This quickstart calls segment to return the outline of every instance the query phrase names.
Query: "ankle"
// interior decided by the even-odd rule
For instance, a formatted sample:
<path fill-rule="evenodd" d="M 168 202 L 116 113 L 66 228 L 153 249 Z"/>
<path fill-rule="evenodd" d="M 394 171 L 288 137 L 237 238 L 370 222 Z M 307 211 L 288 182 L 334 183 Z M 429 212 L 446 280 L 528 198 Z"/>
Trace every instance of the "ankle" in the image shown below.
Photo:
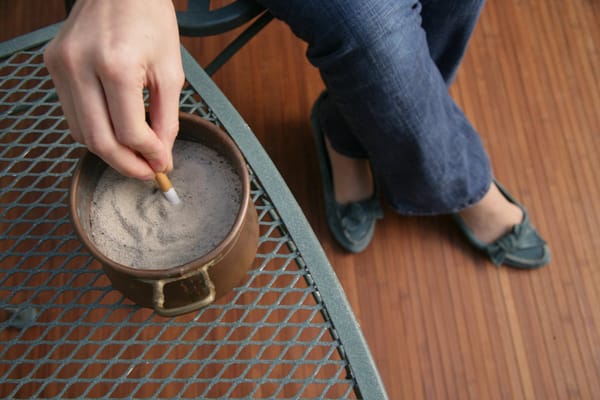
<path fill-rule="evenodd" d="M 523 212 L 521 208 L 509 201 L 499 190 L 494 183 L 488 192 L 478 203 L 459 212 L 460 216 L 476 237 L 482 242 L 488 244 L 493 242 L 505 234 L 511 231 L 514 226 L 522 222 L 523 218 Z"/>
<path fill-rule="evenodd" d="M 358 159 L 345 156 L 335 151 L 326 137 L 325 142 L 331 166 L 335 198 L 339 204 L 344 204 L 364 200 L 372 197 L 374 190 L 374 183 L 370 163 L 367 159 Z"/>

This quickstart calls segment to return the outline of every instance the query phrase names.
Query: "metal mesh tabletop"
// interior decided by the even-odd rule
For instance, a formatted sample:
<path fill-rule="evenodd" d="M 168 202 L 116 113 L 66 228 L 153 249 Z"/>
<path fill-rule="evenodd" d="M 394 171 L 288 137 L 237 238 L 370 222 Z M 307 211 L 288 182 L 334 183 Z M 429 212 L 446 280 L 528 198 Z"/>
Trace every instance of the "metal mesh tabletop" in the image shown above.
<path fill-rule="evenodd" d="M 43 45 L 58 29 L 54 26 L 0 45 L 0 396 L 4 398 L 76 397 L 93 398 L 385 398 L 385 393 L 367 347 L 338 282 L 317 241 L 285 184 L 244 122 L 193 59 L 184 50 L 184 62 L 188 84 L 181 96 L 180 110 L 202 116 L 225 129 L 244 153 L 252 179 L 252 197 L 259 216 L 260 236 L 257 258 L 240 287 L 201 311 L 170 319 L 158 316 L 153 311 L 137 307 L 110 286 L 110 282 L 74 234 L 69 218 L 67 202 L 70 176 L 83 149 L 71 140 L 55 92 L 42 60 Z"/>

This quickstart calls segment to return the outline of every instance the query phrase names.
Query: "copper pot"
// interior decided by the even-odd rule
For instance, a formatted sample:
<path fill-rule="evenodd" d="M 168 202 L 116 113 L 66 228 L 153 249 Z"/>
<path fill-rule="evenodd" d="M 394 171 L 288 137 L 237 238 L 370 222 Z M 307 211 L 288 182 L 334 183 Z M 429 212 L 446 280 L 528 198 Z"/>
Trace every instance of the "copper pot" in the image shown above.
<path fill-rule="evenodd" d="M 197 116 L 181 113 L 178 139 L 195 141 L 215 150 L 229 161 L 240 178 L 242 199 L 233 226 L 223 241 L 202 257 L 185 264 L 166 269 L 143 269 L 130 267 L 113 261 L 100 252 L 90 237 L 90 210 L 95 188 L 107 164 L 96 156 L 89 152 L 84 153 L 73 174 L 70 191 L 70 216 L 76 232 L 86 247 L 99 262 L 115 288 L 140 306 L 152 308 L 159 314 L 165 316 L 174 316 L 190 312 L 209 305 L 216 299 L 226 294 L 239 284 L 255 258 L 258 242 L 258 223 L 256 211 L 250 196 L 250 181 L 245 161 L 239 150 L 227 134 L 213 124 Z"/>

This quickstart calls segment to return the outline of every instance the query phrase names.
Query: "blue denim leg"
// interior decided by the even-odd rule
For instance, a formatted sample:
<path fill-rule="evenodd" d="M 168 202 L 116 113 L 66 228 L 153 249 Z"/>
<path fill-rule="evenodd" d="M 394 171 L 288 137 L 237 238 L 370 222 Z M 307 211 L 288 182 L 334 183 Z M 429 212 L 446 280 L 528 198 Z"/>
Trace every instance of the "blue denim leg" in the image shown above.
<path fill-rule="evenodd" d="M 452 82 L 465 51 L 467 45 L 486 0 L 423 0 L 421 13 L 422 19 L 422 27 L 426 33 L 429 50 L 431 56 L 442 76 L 448 85 Z"/>
<path fill-rule="evenodd" d="M 275 16 L 286 22 L 296 35 L 308 43 L 307 57 L 318 68 L 330 95 L 331 103 L 321 117 L 323 127 L 336 150 L 349 156 L 369 158 L 378 184 L 389 203 L 400 213 L 428 215 L 455 212 L 480 200 L 489 188 L 492 179 L 489 161 L 478 135 L 449 95 L 447 85 L 452 79 L 483 2 L 450 0 L 422 2 L 411 0 L 261 0 Z M 434 30 L 438 23 L 445 31 L 454 33 L 449 36 Z M 429 26 L 432 32 L 426 32 L 423 26 Z M 436 61 L 443 64 L 441 73 Z"/>

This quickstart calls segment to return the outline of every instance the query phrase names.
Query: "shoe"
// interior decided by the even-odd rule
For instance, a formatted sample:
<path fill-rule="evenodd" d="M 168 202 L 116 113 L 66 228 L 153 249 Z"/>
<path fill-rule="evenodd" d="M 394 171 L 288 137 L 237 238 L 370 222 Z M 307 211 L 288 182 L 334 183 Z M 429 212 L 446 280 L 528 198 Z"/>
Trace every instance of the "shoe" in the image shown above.
<path fill-rule="evenodd" d="M 325 134 L 320 126 L 319 111 L 321 106 L 328 96 L 327 92 L 323 92 L 312 107 L 311 118 L 312 128 L 316 146 L 323 186 L 325 209 L 328 225 L 333 236 L 342 247 L 351 253 L 357 253 L 365 249 L 373 237 L 376 220 L 384 217 L 375 190 L 373 195 L 365 200 L 343 204 L 338 203 L 335 199 L 333 184 L 333 178 L 330 161 L 325 142 Z"/>
<path fill-rule="evenodd" d="M 458 226 L 469 242 L 477 249 L 487 254 L 495 265 L 499 266 L 502 264 L 522 269 L 533 269 L 541 267 L 545 265 L 549 262 L 551 257 L 549 248 L 531 223 L 528 213 L 524 206 L 517 202 L 511 194 L 500 184 L 496 181 L 494 181 L 501 193 L 512 203 L 518 206 L 523 211 L 523 219 L 521 223 L 514 226 L 511 231 L 505 234 L 495 241 L 489 244 L 484 243 L 477 239 L 469 228 L 458 214 L 452 215 Z"/>

